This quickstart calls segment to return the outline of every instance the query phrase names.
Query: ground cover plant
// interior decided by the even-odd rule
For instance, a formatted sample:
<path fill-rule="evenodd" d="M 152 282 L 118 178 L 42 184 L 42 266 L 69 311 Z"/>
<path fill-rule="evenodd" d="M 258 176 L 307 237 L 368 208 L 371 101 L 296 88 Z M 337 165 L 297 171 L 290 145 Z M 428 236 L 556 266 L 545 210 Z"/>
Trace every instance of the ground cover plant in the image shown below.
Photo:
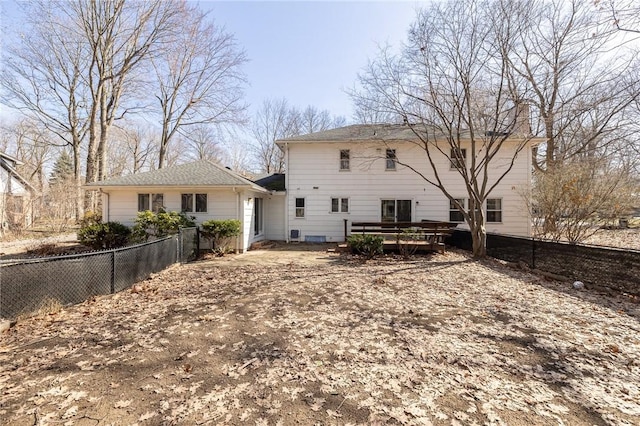
<path fill-rule="evenodd" d="M 301 243 L 294 252 L 279 249 L 255 252 L 173 267 L 124 292 L 24 320 L 0 336 L 0 423 L 13 425 L 200 424 L 421 424 L 464 425 L 637 424 L 640 417 L 640 311 L 637 299 L 579 291 L 491 261 L 476 262 L 460 251 L 412 258 L 385 256 L 364 262 L 351 256 L 309 251 Z"/>

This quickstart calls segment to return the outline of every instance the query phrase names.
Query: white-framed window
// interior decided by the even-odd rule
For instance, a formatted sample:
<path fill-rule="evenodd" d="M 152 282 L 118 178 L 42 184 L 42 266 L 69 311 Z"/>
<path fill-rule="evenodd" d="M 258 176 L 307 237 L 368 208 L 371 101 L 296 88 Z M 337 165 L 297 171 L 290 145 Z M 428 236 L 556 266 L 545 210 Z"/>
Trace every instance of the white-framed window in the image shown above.
<path fill-rule="evenodd" d="M 467 152 L 465 148 L 452 148 L 450 152 L 450 170 L 458 169 L 462 169 L 466 167 L 466 152 Z"/>
<path fill-rule="evenodd" d="M 386 149 L 386 160 L 385 162 L 386 166 L 386 170 L 396 170 L 396 164 L 397 160 L 396 151 L 395 149 Z"/>
<path fill-rule="evenodd" d="M 151 210 L 152 212 L 157 213 L 164 208 L 163 198 L 163 194 L 138 194 L 138 211 L 142 212 L 143 211 Z"/>
<path fill-rule="evenodd" d="M 348 213 L 349 211 L 349 198 L 331 198 L 331 212 L 334 213 Z"/>
<path fill-rule="evenodd" d="M 449 200 L 449 222 L 463 222 L 465 221 L 463 213 L 457 208 L 453 200 Z M 465 210 L 467 207 L 465 198 L 457 198 L 456 200 Z"/>
<path fill-rule="evenodd" d="M 254 205 L 253 217 L 254 225 L 254 234 L 255 236 L 259 235 L 263 233 L 263 208 L 264 202 L 263 198 L 255 198 Z"/>
<path fill-rule="evenodd" d="M 185 194 L 181 194 L 181 212 L 192 212 L 203 213 L 207 212 L 207 194 L 194 194 L 189 193 Z"/>
<path fill-rule="evenodd" d="M 304 218 L 305 216 L 305 198 L 295 198 L 295 217 L 298 218 Z"/>
<path fill-rule="evenodd" d="M 498 222 L 502 222 L 502 199 L 498 198 L 486 199 L 486 221 L 495 223 Z"/>
<path fill-rule="evenodd" d="M 340 150 L 340 170 L 342 171 L 346 171 L 350 170 L 350 150 L 348 149 L 343 149 L 345 150 Z"/>

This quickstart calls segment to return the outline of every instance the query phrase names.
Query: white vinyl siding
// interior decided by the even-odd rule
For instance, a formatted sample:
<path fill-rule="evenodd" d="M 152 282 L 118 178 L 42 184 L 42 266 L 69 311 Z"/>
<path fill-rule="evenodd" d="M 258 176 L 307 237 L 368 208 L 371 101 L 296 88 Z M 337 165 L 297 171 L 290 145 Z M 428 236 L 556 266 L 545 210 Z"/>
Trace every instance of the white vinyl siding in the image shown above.
<path fill-rule="evenodd" d="M 106 216 L 112 221 L 117 221 L 129 226 L 133 225 L 138 211 L 138 194 L 152 194 L 152 191 L 146 192 L 133 189 L 129 190 L 125 189 L 105 189 L 108 193 L 108 206 L 102 207 L 109 210 Z M 214 219 L 236 219 L 238 212 L 237 194 L 229 190 L 220 189 L 222 190 L 210 190 L 207 194 L 207 212 L 195 214 L 196 220 L 198 224 L 205 220 Z M 182 208 L 182 194 L 187 193 L 201 193 L 192 190 L 190 191 L 186 190 L 163 191 L 163 203 L 166 211 L 171 211 L 180 212 Z"/>
<path fill-rule="evenodd" d="M 327 241 L 342 241 L 344 237 L 344 218 L 350 222 L 361 221 L 380 221 L 381 200 L 412 200 L 412 220 L 419 221 L 423 219 L 449 221 L 450 201 L 437 189 L 431 186 L 409 168 L 400 167 L 393 173 L 384 173 L 385 165 L 370 159 L 385 156 L 386 146 L 379 143 L 352 143 L 350 149 L 350 172 L 347 179 L 336 167 L 336 149 L 334 143 L 289 144 L 288 180 L 289 186 L 286 206 L 288 213 L 286 236 L 293 229 L 300 229 L 301 241 L 307 236 L 326 236 Z M 530 174 L 530 154 L 525 149 L 518 157 L 512 170 L 494 191 L 502 199 L 502 222 L 488 223 L 486 231 L 519 235 L 528 235 L 530 227 L 526 205 L 521 194 L 527 191 Z M 434 178 L 423 149 L 411 143 L 397 143 L 397 152 L 401 152 L 403 160 L 414 166 L 428 178 Z M 449 192 L 455 194 L 466 194 L 463 178 L 457 173 L 443 173 L 442 177 Z M 349 215 L 332 214 L 328 201 L 339 196 L 349 198 Z M 509 164 L 512 152 L 506 152 L 495 157 L 490 173 L 501 174 Z M 450 168 L 449 148 L 444 153 L 434 158 L 440 172 Z M 296 220 L 295 198 L 305 198 L 304 221 Z M 513 145 L 506 143 L 504 148 L 509 151 Z M 464 228 L 466 223 L 458 226 Z"/>

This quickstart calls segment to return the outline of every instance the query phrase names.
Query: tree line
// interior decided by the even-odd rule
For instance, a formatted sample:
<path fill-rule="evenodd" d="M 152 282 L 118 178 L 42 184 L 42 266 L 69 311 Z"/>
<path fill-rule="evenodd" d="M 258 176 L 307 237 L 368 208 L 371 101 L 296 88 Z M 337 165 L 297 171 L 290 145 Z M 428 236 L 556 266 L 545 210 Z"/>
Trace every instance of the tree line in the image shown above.
<path fill-rule="evenodd" d="M 492 192 L 536 136 L 533 152 L 534 188 L 531 194 L 524 194 L 542 235 L 556 239 L 582 240 L 597 228 L 603 218 L 617 218 L 638 202 L 638 173 L 640 164 L 638 131 L 640 85 L 638 39 L 635 35 L 639 8 L 631 2 L 564 0 L 461 0 L 437 2 L 419 11 L 400 53 L 385 46 L 360 75 L 352 94 L 357 116 L 366 122 L 387 121 L 405 122 L 413 131 L 430 167 L 430 173 L 420 175 L 426 182 L 439 189 L 462 214 L 471 229 L 474 255 L 481 257 L 486 253 L 485 204 Z M 450 189 L 448 179 L 443 179 L 434 159 L 440 155 L 455 155 L 457 161 L 464 162 L 463 149 L 466 153 L 467 166 L 455 168 L 466 188 L 468 204 L 464 206 Z M 500 175 L 495 176 L 496 165 L 505 161 L 500 155 L 508 143 L 513 154 Z"/>
<path fill-rule="evenodd" d="M 489 172 L 515 133 L 521 136 L 505 175 L 534 136 L 542 140 L 533 150 L 534 193 L 524 194 L 543 235 L 577 241 L 592 229 L 591 217 L 618 216 L 636 202 L 640 161 L 639 129 L 640 115 L 639 7 L 631 0 L 448 0 L 419 9 L 400 50 L 384 46 L 359 75 L 351 93 L 354 123 L 406 122 L 416 134 L 432 173 L 420 177 L 443 192 L 463 215 L 472 230 L 477 254 L 482 255 L 486 237 L 483 204 L 504 175 L 495 178 Z M 80 185 L 119 175 L 158 168 L 195 158 L 222 162 L 238 170 L 271 173 L 284 170 L 284 160 L 273 140 L 345 125 L 347 120 L 311 106 L 300 108 L 278 98 L 266 99 L 249 118 L 244 98 L 246 53 L 231 34 L 193 3 L 181 2 L 113 0 L 33 1 L 24 4 L 27 19 L 18 37 L 6 44 L 2 74 L 3 103 L 19 114 L 21 120 L 4 129 L 0 150 L 9 151 L 26 163 L 22 172 L 44 192 L 64 181 L 72 185 L 74 218 L 96 208 L 96 198 L 84 196 Z M 467 205 L 461 205 L 435 167 L 434 156 L 457 154 L 462 162 L 462 144 L 469 142 L 466 167 L 457 168 L 467 190 Z M 45 176 L 45 164 L 56 162 L 55 170 L 66 170 L 65 178 Z M 251 136 L 242 146 L 228 143 L 242 132 Z"/>

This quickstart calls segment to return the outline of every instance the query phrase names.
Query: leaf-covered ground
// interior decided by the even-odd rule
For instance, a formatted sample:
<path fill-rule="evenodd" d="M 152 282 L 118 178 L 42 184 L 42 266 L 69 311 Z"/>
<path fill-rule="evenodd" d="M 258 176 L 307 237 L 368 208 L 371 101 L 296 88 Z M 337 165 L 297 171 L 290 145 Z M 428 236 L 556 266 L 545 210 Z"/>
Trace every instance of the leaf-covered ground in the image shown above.
<path fill-rule="evenodd" d="M 390 257 L 364 263 L 348 256 L 310 251 L 288 251 L 279 249 L 173 267 L 126 291 L 21 322 L 0 337 L 0 424 L 20 425 L 245 424 L 267 425 L 314 424 L 416 424 L 461 425 L 488 424 L 527 425 L 640 424 L 640 311 L 638 301 L 624 296 L 612 297 L 577 290 L 508 268 L 495 261 L 473 262 L 459 251 L 408 260 Z"/>

